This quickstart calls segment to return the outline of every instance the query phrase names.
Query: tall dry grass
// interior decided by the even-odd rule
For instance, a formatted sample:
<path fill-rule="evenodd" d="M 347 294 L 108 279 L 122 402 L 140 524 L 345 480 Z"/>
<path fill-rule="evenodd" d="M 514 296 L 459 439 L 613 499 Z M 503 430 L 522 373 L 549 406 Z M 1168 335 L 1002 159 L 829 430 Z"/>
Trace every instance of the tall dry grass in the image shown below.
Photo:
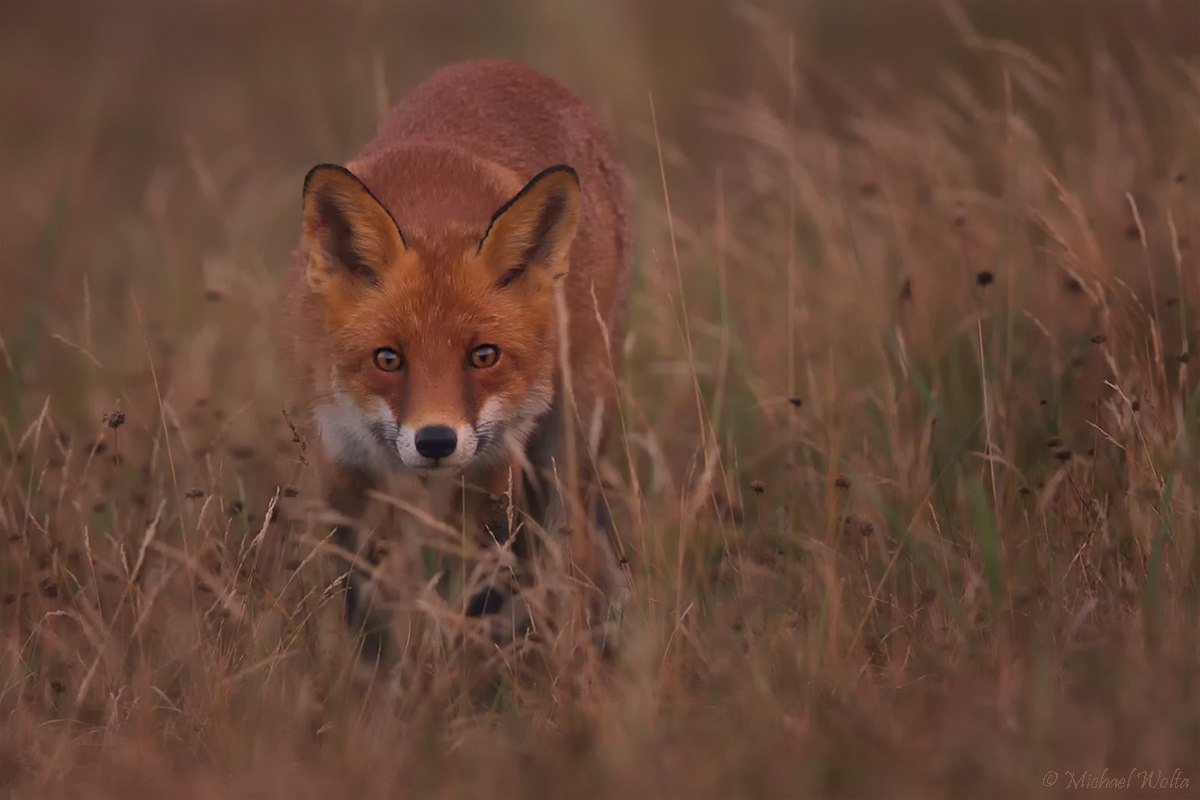
<path fill-rule="evenodd" d="M 1 60 L 5 105 L 25 114 L 2 128 L 4 205 L 0 465 L 0 785 L 8 796 L 929 796 L 1071 794 L 1092 775 L 1134 781 L 1116 793 L 1192 796 L 1200 785 L 1200 425 L 1200 391 L 1191 357 L 1198 340 L 1200 200 L 1200 71 L 1196 51 L 1089 47 L 1074 56 L 987 39 L 953 8 L 947 16 L 967 55 L 919 89 L 874 63 L 853 79 L 771 16 L 748 12 L 750 41 L 773 68 L 746 91 L 709 94 L 700 102 L 703 135 L 674 128 L 691 105 L 628 69 L 594 92 L 629 149 L 640 241 L 619 432 L 606 472 L 635 592 L 613 664 L 583 668 L 545 644 L 523 670 L 508 652 L 462 659 L 427 627 L 398 679 L 363 686 L 340 617 L 336 578 L 320 549 L 326 531 L 298 513 L 313 496 L 307 443 L 288 426 L 268 334 L 277 280 L 298 230 L 298 181 L 308 162 L 354 152 L 389 99 L 423 75 L 424 56 L 367 52 L 324 81 L 314 31 L 260 8 L 235 25 L 212 13 L 124 20 L 96 38 L 80 22 L 60 26 L 66 57 L 32 37 L 60 20 L 10 16 Z M 171 27 L 224 44 L 229 71 L 146 71 L 148 66 L 215 57 Z M 551 69 L 569 47 L 513 37 L 509 52 Z M 588 9 L 580 27 L 664 24 L 659 16 Z M 330 35 L 336 48 L 365 36 L 362 20 Z M 430 622 L 437 604 L 418 596 L 409 610 Z M 44 87 L 81 99 L 64 112 Z"/>

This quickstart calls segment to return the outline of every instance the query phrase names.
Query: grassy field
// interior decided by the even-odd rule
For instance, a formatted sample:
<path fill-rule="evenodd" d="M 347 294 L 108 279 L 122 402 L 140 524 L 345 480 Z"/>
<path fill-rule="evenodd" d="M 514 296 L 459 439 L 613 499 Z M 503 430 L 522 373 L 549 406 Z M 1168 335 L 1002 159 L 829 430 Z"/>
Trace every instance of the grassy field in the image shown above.
<path fill-rule="evenodd" d="M 779 3 L 745 7 L 712 3 L 154 3 L 124 3 L 0 2 L 0 795 L 16 797 L 837 797 L 1198 796 L 1200 789 L 1200 280 L 1200 9 L 1192 2 Z M 278 282 L 300 233 L 300 180 L 313 163 L 351 158 L 389 105 L 440 64 L 475 56 L 517 57 L 573 85 L 608 118 L 628 162 L 639 237 L 620 431 L 608 468 L 635 593 L 614 663 L 588 667 L 549 651 L 536 671 L 450 658 L 432 639 L 388 690 L 358 681 L 320 529 L 290 512 L 314 499 L 308 448 L 289 428 L 270 335 Z M 480 671 L 499 676 L 500 692 L 482 706 L 471 689 Z"/>

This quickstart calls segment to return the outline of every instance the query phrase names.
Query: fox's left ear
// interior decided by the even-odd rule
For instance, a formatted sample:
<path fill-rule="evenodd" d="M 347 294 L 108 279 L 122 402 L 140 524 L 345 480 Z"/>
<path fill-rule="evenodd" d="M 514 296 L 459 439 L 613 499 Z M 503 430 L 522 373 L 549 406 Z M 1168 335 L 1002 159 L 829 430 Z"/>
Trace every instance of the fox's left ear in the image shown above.
<path fill-rule="evenodd" d="M 580 214 L 581 194 L 578 176 L 570 166 L 558 165 L 547 169 L 535 176 L 522 190 L 495 213 L 479 247 L 479 253 L 495 273 L 496 285 L 500 288 L 537 276 L 542 279 L 555 279 L 567 274 L 569 249 L 574 239 Z"/>
<path fill-rule="evenodd" d="M 406 248 L 402 234 L 391 216 L 360 179 L 344 167 L 322 163 L 310 170 L 305 180 L 303 194 L 304 235 L 309 247 L 308 282 L 313 290 L 323 294 L 335 286 L 347 287 L 379 285 L 381 273 L 393 264 Z"/>

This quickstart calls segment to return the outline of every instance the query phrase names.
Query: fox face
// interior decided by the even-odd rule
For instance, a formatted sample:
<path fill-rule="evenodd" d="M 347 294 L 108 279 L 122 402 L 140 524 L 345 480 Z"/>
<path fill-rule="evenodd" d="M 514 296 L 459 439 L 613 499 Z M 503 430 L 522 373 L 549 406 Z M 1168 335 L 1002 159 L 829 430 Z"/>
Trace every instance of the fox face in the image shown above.
<path fill-rule="evenodd" d="M 345 168 L 319 164 L 306 177 L 304 193 L 304 236 L 308 249 L 307 282 L 324 307 L 330 366 L 329 393 L 314 411 L 324 445 L 338 461 L 379 471 L 404 467 L 424 476 L 451 475 L 474 469 L 488 469 L 509 458 L 512 447 L 522 447 L 538 420 L 553 405 L 556 350 L 555 286 L 568 272 L 568 256 L 579 218 L 580 192 L 577 174 L 565 165 L 544 170 L 495 213 L 485 230 L 466 223 L 411 242 L 366 185 Z"/>

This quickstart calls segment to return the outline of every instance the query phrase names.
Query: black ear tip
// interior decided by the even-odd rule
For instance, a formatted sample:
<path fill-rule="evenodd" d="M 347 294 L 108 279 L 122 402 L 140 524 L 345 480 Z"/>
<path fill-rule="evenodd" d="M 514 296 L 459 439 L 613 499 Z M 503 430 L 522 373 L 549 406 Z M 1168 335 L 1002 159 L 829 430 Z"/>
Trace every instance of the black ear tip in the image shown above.
<path fill-rule="evenodd" d="M 542 174 L 537 177 L 540 178 L 550 174 L 557 174 L 569 176 L 578 187 L 580 180 L 578 173 L 572 166 L 565 164 L 556 165 L 544 170 Z"/>
<path fill-rule="evenodd" d="M 345 167 L 341 165 L 333 163 L 319 163 L 311 168 L 307 173 L 303 182 L 303 194 L 307 194 L 310 188 L 312 182 L 318 174 L 328 171 L 338 172 L 357 181 L 359 179 Z"/>

